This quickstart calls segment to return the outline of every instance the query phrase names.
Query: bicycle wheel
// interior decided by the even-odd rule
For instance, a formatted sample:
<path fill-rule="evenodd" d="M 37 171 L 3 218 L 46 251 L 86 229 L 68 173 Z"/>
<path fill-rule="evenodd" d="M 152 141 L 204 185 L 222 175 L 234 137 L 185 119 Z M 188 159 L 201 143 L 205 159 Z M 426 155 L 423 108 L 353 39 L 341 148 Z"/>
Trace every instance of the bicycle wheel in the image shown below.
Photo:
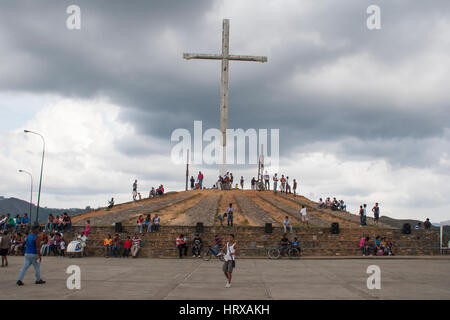
<path fill-rule="evenodd" d="M 290 248 L 288 252 L 289 258 L 292 259 L 299 259 L 300 257 L 300 253 L 297 249 L 293 248 Z"/>
<path fill-rule="evenodd" d="M 269 249 L 268 252 L 268 257 L 271 259 L 278 259 L 280 256 L 280 250 L 276 248 L 272 249 Z"/>
<path fill-rule="evenodd" d="M 204 262 L 205 261 L 209 261 L 210 260 L 212 256 L 212 252 L 211 249 L 208 249 L 206 253 L 203 257 Z"/>

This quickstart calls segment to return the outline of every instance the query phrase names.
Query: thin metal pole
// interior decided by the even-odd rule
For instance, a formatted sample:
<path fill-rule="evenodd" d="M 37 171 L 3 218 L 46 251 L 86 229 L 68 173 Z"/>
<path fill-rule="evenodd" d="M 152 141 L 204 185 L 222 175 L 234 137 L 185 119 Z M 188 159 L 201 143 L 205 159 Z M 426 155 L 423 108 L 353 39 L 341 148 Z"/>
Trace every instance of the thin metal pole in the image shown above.
<path fill-rule="evenodd" d="M 25 133 L 32 133 L 38 135 L 42 138 L 43 144 L 43 148 L 41 165 L 40 180 L 39 186 L 38 197 L 37 207 L 35 224 L 38 224 L 39 222 L 39 216 L 40 202 L 41 188 L 42 184 L 43 168 L 45 153 L 45 141 L 44 137 L 40 134 L 39 133 L 28 130 L 24 130 Z"/>
<path fill-rule="evenodd" d="M 188 184 L 189 170 L 189 149 L 187 149 L 187 155 L 186 170 L 186 182 L 185 189 L 187 192 L 188 188 Z"/>

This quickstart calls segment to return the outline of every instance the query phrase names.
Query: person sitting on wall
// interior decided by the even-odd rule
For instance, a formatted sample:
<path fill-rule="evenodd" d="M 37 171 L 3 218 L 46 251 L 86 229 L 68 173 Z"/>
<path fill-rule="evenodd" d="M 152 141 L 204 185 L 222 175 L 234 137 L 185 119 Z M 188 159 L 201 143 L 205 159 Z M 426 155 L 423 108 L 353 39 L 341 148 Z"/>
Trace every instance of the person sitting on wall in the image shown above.
<path fill-rule="evenodd" d="M 201 255 L 202 243 L 202 239 L 200 238 L 199 234 L 196 234 L 192 242 L 192 251 L 193 257 L 198 256 L 200 259 Z"/>
<path fill-rule="evenodd" d="M 325 204 L 322 199 L 321 197 L 318 202 L 318 208 L 324 208 Z"/>
<path fill-rule="evenodd" d="M 219 254 L 222 247 L 223 246 L 221 238 L 217 235 L 215 235 L 214 239 L 211 244 L 211 250 L 216 257 Z"/>
<path fill-rule="evenodd" d="M 164 189 L 163 185 L 159 185 L 161 186 L 156 190 L 157 195 L 158 195 L 162 196 L 164 193 Z"/>
<path fill-rule="evenodd" d="M 340 205 L 340 210 L 345 211 L 346 211 L 346 205 L 343 200 L 341 200 L 339 201 Z"/>
<path fill-rule="evenodd" d="M 151 227 L 151 232 L 157 232 L 159 228 L 160 224 L 160 216 L 159 218 L 158 214 L 155 214 L 152 220 Z"/>
<path fill-rule="evenodd" d="M 290 243 L 286 233 L 285 234 L 284 232 L 283 237 L 280 241 L 280 252 L 281 254 L 285 254 L 289 248 L 289 245 Z"/>
<path fill-rule="evenodd" d="M 181 235 L 176 239 L 176 246 L 178 250 L 179 255 L 179 259 L 182 259 L 183 254 L 183 250 L 186 257 L 187 253 L 187 245 L 183 234 L 179 234 Z"/>
<path fill-rule="evenodd" d="M 325 208 L 330 208 L 331 206 L 331 202 L 329 197 L 328 196 L 325 202 Z"/>
<path fill-rule="evenodd" d="M 297 237 L 294 237 L 293 241 L 291 243 L 291 248 L 296 249 L 298 252 L 300 256 L 301 252 L 300 244 Z"/>

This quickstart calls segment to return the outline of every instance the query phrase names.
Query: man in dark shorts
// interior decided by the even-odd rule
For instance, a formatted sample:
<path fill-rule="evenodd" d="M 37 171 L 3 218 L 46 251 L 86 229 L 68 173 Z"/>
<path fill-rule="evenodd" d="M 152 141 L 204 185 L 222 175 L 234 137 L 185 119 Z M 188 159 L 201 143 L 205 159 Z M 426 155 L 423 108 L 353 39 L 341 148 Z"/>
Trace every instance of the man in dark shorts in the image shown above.
<path fill-rule="evenodd" d="M 8 252 L 10 246 L 11 236 L 8 232 L 9 231 L 5 230 L 2 235 L 0 241 L 0 254 L 2 261 L 1 267 L 5 267 L 8 266 L 8 262 L 7 258 Z"/>
<path fill-rule="evenodd" d="M 227 279 L 227 282 L 225 287 L 227 288 L 231 287 L 232 274 L 233 270 L 235 267 L 235 257 L 238 249 L 236 241 L 234 239 L 234 235 L 230 234 L 228 238 L 228 242 L 225 245 L 222 251 L 222 252 L 226 252 L 224 254 L 224 259 L 223 270 L 224 274 Z"/>
<path fill-rule="evenodd" d="M 375 205 L 372 209 L 372 210 L 374 214 L 374 221 L 375 225 L 378 225 L 380 210 L 378 203 L 375 203 Z"/>

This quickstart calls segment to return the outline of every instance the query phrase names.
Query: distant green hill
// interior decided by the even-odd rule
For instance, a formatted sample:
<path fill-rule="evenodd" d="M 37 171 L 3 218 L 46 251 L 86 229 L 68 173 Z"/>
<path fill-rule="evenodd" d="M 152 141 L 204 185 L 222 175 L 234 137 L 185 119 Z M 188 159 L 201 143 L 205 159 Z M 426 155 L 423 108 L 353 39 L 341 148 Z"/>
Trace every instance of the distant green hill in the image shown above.
<path fill-rule="evenodd" d="M 14 216 L 18 214 L 22 215 L 25 213 L 29 213 L 29 209 L 30 207 L 29 202 L 20 199 L 14 198 L 5 198 L 0 196 L 0 215 L 6 214 L 10 214 Z M 47 217 L 51 212 L 54 216 L 67 212 L 70 216 L 74 215 L 79 214 L 86 211 L 86 209 L 70 208 L 72 209 L 50 208 L 45 208 L 41 207 L 39 211 L 39 222 L 43 222 L 47 221 Z M 37 206 L 33 205 L 32 208 L 32 221 L 36 220 L 35 219 Z"/>

